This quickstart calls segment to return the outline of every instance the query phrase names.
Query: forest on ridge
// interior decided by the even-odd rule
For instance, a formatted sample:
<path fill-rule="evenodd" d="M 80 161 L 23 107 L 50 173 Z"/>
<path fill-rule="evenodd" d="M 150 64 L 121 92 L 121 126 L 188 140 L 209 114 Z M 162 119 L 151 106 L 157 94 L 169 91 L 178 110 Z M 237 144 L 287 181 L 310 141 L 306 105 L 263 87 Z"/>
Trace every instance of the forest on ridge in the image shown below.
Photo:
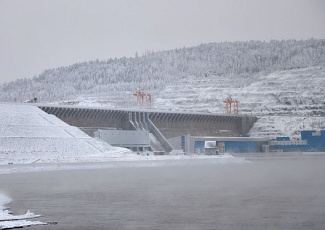
<path fill-rule="evenodd" d="M 202 44 L 197 46 L 157 52 L 150 52 L 130 58 L 125 57 L 105 60 L 97 60 L 73 64 L 69 66 L 46 70 L 38 76 L 18 80 L 0 85 L 0 101 L 20 102 L 35 97 L 41 102 L 54 102 L 74 99 L 81 95 L 104 95 L 108 92 L 115 92 L 115 95 L 127 92 L 133 92 L 138 88 L 142 90 L 155 93 L 160 91 L 171 85 L 178 79 L 190 77 L 202 78 L 214 76 L 247 80 L 253 76 L 260 73 L 268 74 L 277 71 L 303 68 L 325 63 L 325 40 L 310 39 L 303 41 L 292 40 L 282 41 L 273 40 L 269 42 L 254 41 L 242 42 L 229 42 Z"/>

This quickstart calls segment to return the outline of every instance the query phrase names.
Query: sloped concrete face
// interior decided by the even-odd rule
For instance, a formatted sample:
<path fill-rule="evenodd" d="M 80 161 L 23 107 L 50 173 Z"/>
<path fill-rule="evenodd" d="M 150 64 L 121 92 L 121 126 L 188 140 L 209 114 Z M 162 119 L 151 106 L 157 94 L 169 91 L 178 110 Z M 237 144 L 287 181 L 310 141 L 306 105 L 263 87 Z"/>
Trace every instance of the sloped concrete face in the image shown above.
<path fill-rule="evenodd" d="M 182 135 L 211 136 L 239 136 L 247 133 L 256 121 L 258 119 L 254 116 L 238 115 L 227 115 L 202 113 L 178 112 L 151 110 L 134 110 L 120 109 L 98 108 L 87 107 L 65 106 L 58 106 L 40 105 L 39 107 L 47 113 L 52 114 L 56 116 L 69 124 L 82 128 L 88 135 L 93 135 L 93 132 L 99 128 L 108 128 L 128 130 L 132 130 L 133 128 L 129 123 L 130 117 L 135 117 L 141 122 L 142 117 L 148 117 L 165 137 L 166 138 L 170 138 Z"/>

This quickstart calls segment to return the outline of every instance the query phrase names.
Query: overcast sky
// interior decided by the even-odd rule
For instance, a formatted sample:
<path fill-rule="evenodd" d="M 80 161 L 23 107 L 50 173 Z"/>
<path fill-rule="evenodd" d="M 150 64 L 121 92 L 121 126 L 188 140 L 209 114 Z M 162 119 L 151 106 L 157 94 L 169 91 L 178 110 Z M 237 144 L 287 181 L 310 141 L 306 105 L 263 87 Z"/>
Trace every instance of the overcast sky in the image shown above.
<path fill-rule="evenodd" d="M 325 38 L 325 0 L 173 0 L 8 0 L 0 0 L 0 84 L 20 78 L 29 78 L 38 75 L 46 69 L 69 65 L 79 62 L 97 59 L 101 60 L 118 57 L 134 57 L 136 52 L 140 55 L 146 50 L 158 51 L 198 45 L 202 43 L 229 41 L 236 41 L 282 39 L 296 39 Z"/>

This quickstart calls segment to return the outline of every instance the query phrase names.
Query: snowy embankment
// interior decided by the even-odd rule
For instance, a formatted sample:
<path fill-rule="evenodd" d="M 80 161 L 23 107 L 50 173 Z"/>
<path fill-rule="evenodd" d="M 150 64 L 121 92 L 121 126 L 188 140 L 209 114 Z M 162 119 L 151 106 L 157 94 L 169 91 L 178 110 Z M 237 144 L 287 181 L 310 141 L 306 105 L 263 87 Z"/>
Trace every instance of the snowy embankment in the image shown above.
<path fill-rule="evenodd" d="M 8 210 L 9 209 L 4 206 L 11 202 L 11 199 L 1 194 L 0 195 L 0 229 L 8 229 L 25 227 L 35 225 L 42 225 L 47 224 L 39 221 L 31 221 L 26 219 L 31 219 L 35 218 L 40 217 L 40 215 L 36 215 L 28 210 L 26 214 L 22 215 L 12 215 L 12 212 Z"/>
<path fill-rule="evenodd" d="M 131 156 L 136 155 L 127 149 L 113 147 L 99 140 L 92 138 L 77 128 L 70 126 L 57 118 L 44 112 L 35 106 L 23 104 L 0 104 L 0 165 L 17 164 L 46 163 L 62 163 L 85 162 L 101 162 L 109 160 L 113 157 Z"/>

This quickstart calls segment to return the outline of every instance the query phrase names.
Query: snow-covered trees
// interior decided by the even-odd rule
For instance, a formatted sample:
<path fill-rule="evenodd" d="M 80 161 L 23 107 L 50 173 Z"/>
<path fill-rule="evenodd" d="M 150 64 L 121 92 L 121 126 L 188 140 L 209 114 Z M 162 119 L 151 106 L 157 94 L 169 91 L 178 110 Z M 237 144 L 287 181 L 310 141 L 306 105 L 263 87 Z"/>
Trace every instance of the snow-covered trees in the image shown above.
<path fill-rule="evenodd" d="M 113 95 L 130 93 L 139 88 L 146 91 L 155 92 L 160 91 L 176 80 L 183 77 L 194 76 L 200 77 L 217 75 L 221 74 L 225 76 L 236 75 L 246 77 L 262 72 L 299 68 L 325 63 L 325 40 L 310 39 L 305 41 L 298 41 L 294 40 L 262 42 L 258 41 L 240 42 L 229 42 L 204 44 L 194 47 L 177 49 L 168 51 L 152 52 L 147 52 L 143 55 L 132 58 L 111 59 L 103 61 L 98 60 L 76 64 L 66 67 L 61 67 L 56 69 L 46 70 L 37 77 L 30 79 L 22 79 L 0 85 L 0 101 L 23 101 L 27 99 L 36 97 L 43 101 L 50 101 L 67 100 L 80 95 L 103 95 L 109 98 Z"/>

